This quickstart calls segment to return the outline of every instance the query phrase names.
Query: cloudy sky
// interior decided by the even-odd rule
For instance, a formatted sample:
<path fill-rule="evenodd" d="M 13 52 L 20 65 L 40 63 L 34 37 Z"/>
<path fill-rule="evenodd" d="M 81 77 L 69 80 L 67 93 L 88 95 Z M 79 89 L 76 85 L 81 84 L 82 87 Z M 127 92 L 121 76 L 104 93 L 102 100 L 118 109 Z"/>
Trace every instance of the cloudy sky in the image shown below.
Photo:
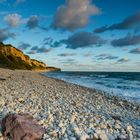
<path fill-rule="evenodd" d="M 140 71 L 140 0 L 70 0 L 0 0 L 0 42 L 9 43 L 22 50 L 31 57 L 42 61 L 51 66 L 54 66 L 62 68 L 62 70 L 93 71 Z"/>

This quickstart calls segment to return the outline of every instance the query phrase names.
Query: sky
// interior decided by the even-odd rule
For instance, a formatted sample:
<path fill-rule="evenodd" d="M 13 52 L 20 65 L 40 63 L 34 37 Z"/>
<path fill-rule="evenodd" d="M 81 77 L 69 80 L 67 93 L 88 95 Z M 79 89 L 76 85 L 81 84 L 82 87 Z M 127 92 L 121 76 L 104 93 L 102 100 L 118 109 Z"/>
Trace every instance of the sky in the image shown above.
<path fill-rule="evenodd" d="M 135 71 L 140 72 L 140 0 L 0 0 L 0 42 L 7 44 L 11 44 L 20 49 L 27 54 L 32 58 L 45 62 L 47 65 L 61 68 L 62 70 L 71 71 Z"/>

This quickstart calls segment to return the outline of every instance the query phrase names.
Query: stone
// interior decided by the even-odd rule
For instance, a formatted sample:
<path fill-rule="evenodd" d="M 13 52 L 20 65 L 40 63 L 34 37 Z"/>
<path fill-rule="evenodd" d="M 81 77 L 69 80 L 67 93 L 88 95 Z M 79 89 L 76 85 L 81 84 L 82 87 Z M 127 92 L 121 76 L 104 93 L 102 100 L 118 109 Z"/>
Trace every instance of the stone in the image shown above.
<path fill-rule="evenodd" d="M 105 124 L 101 124 L 101 126 L 99 126 L 103 129 L 106 129 L 107 128 Z"/>
<path fill-rule="evenodd" d="M 43 127 L 37 123 L 37 122 L 31 115 L 27 114 L 8 114 L 2 121 L 2 133 L 4 137 L 9 137 L 13 140 L 41 140 L 45 131 Z"/>
<path fill-rule="evenodd" d="M 22 98 L 20 98 L 17 100 L 21 103 L 24 102 L 24 98 L 20 97 Z"/>
<path fill-rule="evenodd" d="M 48 134 L 52 137 L 53 137 L 57 138 L 59 135 L 58 131 L 56 130 L 54 130 Z"/>
<path fill-rule="evenodd" d="M 133 129 L 134 128 L 130 125 L 129 125 L 125 128 L 129 131 L 132 131 Z"/>
<path fill-rule="evenodd" d="M 52 124 L 54 121 L 54 116 L 51 112 L 48 117 L 49 120 Z"/>
<path fill-rule="evenodd" d="M 83 132 L 80 137 L 80 140 L 86 140 L 90 138 L 89 135 L 88 135 L 84 132 Z"/>
<path fill-rule="evenodd" d="M 101 140 L 109 140 L 108 136 L 105 134 L 100 134 L 99 137 Z"/>
<path fill-rule="evenodd" d="M 124 135 L 120 135 L 119 138 L 119 140 L 128 140 L 126 136 Z"/>
<path fill-rule="evenodd" d="M 51 138 L 47 138 L 46 140 L 53 140 Z"/>
<path fill-rule="evenodd" d="M 98 139 L 98 136 L 95 132 L 94 135 L 94 139 Z"/>
<path fill-rule="evenodd" d="M 98 135 L 102 134 L 102 130 L 100 129 L 96 129 L 95 131 Z"/>
<path fill-rule="evenodd" d="M 0 137 L 0 140 L 4 140 L 4 138 L 2 137 Z"/>
<path fill-rule="evenodd" d="M 81 133 L 77 125 L 73 123 L 72 125 L 71 123 L 71 128 L 74 132 L 76 137 L 78 137 L 79 138 L 81 134 Z"/>
<path fill-rule="evenodd" d="M 0 106 L 4 106 L 5 102 L 3 98 L 1 96 L 0 98 Z"/>
<path fill-rule="evenodd" d="M 7 78 L 1 77 L 0 76 L 0 81 L 5 81 L 6 79 Z"/>
<path fill-rule="evenodd" d="M 76 140 L 76 138 L 74 137 L 69 137 L 69 140 Z"/>
<path fill-rule="evenodd" d="M 70 119 L 71 123 L 74 123 L 76 118 L 75 115 L 72 115 Z"/>
<path fill-rule="evenodd" d="M 117 122 L 115 125 L 115 129 L 121 129 L 121 127 Z"/>
<path fill-rule="evenodd" d="M 109 136 L 108 134 L 109 140 L 116 140 L 116 137 L 113 136 L 113 134 L 109 134 Z"/>
<path fill-rule="evenodd" d="M 72 135 L 72 133 L 69 127 L 67 127 L 66 130 L 67 135 Z"/>
<path fill-rule="evenodd" d="M 61 130 L 61 134 L 64 135 L 66 131 L 66 127 L 62 127 Z"/>
<path fill-rule="evenodd" d="M 130 140 L 134 139 L 133 136 L 132 132 L 128 134 L 130 135 L 129 136 Z"/>
<path fill-rule="evenodd" d="M 44 133 L 43 139 L 49 139 L 51 137 L 49 135 L 45 134 Z"/>

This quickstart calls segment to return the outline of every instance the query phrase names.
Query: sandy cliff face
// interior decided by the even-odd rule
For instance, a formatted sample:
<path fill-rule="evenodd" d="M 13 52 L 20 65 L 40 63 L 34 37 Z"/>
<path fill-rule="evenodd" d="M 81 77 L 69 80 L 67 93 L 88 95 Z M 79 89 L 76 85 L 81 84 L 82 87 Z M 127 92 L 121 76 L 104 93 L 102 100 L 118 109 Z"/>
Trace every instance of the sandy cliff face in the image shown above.
<path fill-rule="evenodd" d="M 47 65 L 46 64 L 37 60 L 33 59 L 30 60 L 31 65 L 35 65 L 39 67 L 40 66 L 41 67 L 45 67 L 46 69 Z"/>
<path fill-rule="evenodd" d="M 0 43 L 0 67 L 10 68 L 15 69 L 21 69 L 36 70 L 46 70 L 47 68 L 47 71 L 49 67 L 44 63 L 34 59 L 29 59 L 31 58 L 27 55 L 26 55 L 20 50 L 16 48 L 9 44 L 10 45 L 5 45 L 2 43 Z M 57 71 L 57 68 L 56 69 Z"/>
<path fill-rule="evenodd" d="M 23 52 L 16 48 L 11 45 L 5 45 L 1 43 L 0 46 L 0 54 L 9 57 L 7 56 L 12 56 L 16 58 L 19 58 L 24 61 L 30 64 L 31 64 L 30 61 L 30 60 L 29 56 L 25 55 L 24 54 Z"/>

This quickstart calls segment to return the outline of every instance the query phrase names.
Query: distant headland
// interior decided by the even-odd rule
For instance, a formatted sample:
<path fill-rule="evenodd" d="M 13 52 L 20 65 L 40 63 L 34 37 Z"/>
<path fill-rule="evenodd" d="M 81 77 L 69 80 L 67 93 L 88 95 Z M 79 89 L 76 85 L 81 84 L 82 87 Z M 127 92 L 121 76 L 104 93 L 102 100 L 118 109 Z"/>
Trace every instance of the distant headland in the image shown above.
<path fill-rule="evenodd" d="M 61 71 L 61 69 L 59 68 L 47 66 L 46 64 L 40 61 L 33 59 L 29 59 L 31 58 L 27 55 L 26 55 L 20 50 L 16 48 L 10 44 L 6 44 L 8 45 L 2 43 L 1 41 L 0 43 L 0 66 L 1 68 L 16 69 L 28 70 L 37 71 Z"/>

